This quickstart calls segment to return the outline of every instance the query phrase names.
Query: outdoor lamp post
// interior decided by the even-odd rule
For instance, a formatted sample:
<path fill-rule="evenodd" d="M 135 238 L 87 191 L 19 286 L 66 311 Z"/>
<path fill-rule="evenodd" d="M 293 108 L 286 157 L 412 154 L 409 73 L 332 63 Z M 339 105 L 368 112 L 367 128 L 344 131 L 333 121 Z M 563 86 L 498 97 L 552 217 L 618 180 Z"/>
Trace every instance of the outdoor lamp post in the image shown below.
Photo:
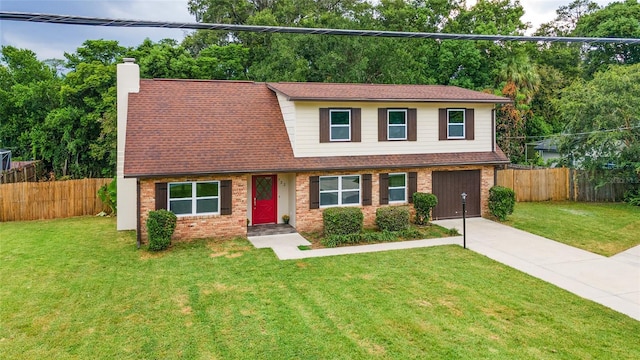
<path fill-rule="evenodd" d="M 463 248 L 467 249 L 466 248 L 466 199 L 467 195 L 464 191 L 461 195 L 462 201 L 463 229 Z"/>

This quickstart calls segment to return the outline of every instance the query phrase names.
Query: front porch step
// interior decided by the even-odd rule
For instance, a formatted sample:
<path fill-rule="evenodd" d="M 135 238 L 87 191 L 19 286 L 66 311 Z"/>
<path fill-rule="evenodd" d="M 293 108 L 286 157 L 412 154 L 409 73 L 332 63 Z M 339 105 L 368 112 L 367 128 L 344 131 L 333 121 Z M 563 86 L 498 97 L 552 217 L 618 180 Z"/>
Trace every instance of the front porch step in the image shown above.
<path fill-rule="evenodd" d="M 258 236 L 273 235 L 294 233 L 297 232 L 295 228 L 288 224 L 264 224 L 266 225 L 247 226 L 247 236 L 249 237 L 254 236 Z"/>

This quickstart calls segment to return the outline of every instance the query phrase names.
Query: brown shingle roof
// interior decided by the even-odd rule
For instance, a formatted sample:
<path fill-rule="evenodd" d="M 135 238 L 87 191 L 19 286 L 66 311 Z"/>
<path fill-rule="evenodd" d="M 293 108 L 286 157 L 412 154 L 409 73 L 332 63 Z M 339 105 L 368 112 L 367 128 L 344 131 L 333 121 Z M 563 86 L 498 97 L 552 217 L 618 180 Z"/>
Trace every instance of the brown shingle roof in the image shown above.
<path fill-rule="evenodd" d="M 129 99 L 124 171 L 127 176 L 146 175 L 207 173 L 222 171 L 229 172 L 243 172 L 247 170 L 268 170 L 281 165 L 281 159 L 293 159 L 293 154 L 275 94 L 263 84 L 247 82 L 176 80 L 142 80 L 139 93 L 130 94 Z"/>
<path fill-rule="evenodd" d="M 280 83 L 268 83 L 268 87 L 283 94 L 290 100 L 306 101 L 391 101 L 398 102 L 402 101 L 415 102 L 468 102 L 507 103 L 512 101 L 508 98 L 503 97 L 453 86 L 435 85 L 406 85 L 372 84 L 324 83 L 298 83 L 282 82 Z"/>
<path fill-rule="evenodd" d="M 166 80 L 141 80 L 140 93 L 129 94 L 128 119 L 124 172 L 126 177 L 144 177 L 222 173 L 240 173 L 363 169 L 447 165 L 490 164 L 507 163 L 507 159 L 501 151 L 492 152 L 394 155 L 322 157 L 294 158 L 293 153 L 275 94 L 264 83 L 221 81 Z"/>

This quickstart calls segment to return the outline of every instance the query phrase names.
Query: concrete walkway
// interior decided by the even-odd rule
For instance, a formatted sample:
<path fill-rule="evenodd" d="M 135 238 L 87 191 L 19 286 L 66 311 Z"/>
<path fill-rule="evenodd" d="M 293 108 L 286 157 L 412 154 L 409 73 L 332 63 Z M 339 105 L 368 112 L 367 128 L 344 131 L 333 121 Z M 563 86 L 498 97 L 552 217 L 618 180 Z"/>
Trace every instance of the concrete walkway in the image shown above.
<path fill-rule="evenodd" d="M 467 219 L 467 248 L 478 253 L 585 298 L 590 299 L 640 321 L 640 245 L 634 248 L 609 258 L 585 251 L 482 218 Z M 323 256 L 329 256 L 453 244 L 462 245 L 462 237 L 410 241 L 313 250 L 299 250 L 298 246 L 311 244 L 298 233 L 291 234 L 248 237 L 256 248 L 272 248 L 280 259 L 298 259 Z M 447 228 L 455 228 L 462 232 L 462 219 L 434 221 L 434 223 Z"/>
<path fill-rule="evenodd" d="M 309 246 L 312 244 L 296 232 L 292 234 L 271 235 L 263 236 L 249 236 L 248 238 L 255 248 L 272 248 L 278 258 L 282 260 L 300 259 L 307 258 L 331 256 L 395 250 L 455 244 L 462 244 L 461 237 L 421 240 L 387 243 L 329 248 L 310 250 L 300 250 L 297 246 Z"/>

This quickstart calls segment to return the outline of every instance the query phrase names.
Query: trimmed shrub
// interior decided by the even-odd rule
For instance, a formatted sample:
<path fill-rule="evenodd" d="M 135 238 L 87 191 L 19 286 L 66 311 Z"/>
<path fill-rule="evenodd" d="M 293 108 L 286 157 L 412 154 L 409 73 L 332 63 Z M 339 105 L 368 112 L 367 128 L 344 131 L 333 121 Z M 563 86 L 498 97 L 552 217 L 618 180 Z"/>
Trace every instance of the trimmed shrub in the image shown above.
<path fill-rule="evenodd" d="M 378 208 L 376 211 L 376 224 L 380 230 L 385 231 L 401 231 L 407 229 L 409 226 L 409 219 L 410 215 L 409 210 L 406 206 L 393 206 L 389 207 Z"/>
<path fill-rule="evenodd" d="M 364 217 L 361 209 L 356 207 L 335 207 L 331 208 L 327 208 L 323 212 L 324 237 L 328 237 L 332 235 L 343 235 L 356 234 L 362 231 Z"/>
<path fill-rule="evenodd" d="M 164 250 L 169 247 L 173 233 L 176 227 L 177 219 L 175 214 L 167 210 L 161 209 L 162 210 L 150 211 L 149 216 L 146 222 L 149 242 L 149 251 L 159 251 Z"/>
<path fill-rule="evenodd" d="M 431 214 L 431 210 L 437 205 L 438 201 L 437 197 L 431 193 L 425 193 L 417 192 L 413 194 L 413 203 L 416 214 L 415 215 L 415 223 L 421 225 L 428 223 L 430 219 Z"/>
<path fill-rule="evenodd" d="M 496 216 L 500 221 L 504 221 L 508 215 L 512 214 L 514 209 L 515 203 L 515 192 L 511 189 L 506 187 L 500 186 L 493 186 L 489 191 L 489 209 L 492 215 Z"/>

